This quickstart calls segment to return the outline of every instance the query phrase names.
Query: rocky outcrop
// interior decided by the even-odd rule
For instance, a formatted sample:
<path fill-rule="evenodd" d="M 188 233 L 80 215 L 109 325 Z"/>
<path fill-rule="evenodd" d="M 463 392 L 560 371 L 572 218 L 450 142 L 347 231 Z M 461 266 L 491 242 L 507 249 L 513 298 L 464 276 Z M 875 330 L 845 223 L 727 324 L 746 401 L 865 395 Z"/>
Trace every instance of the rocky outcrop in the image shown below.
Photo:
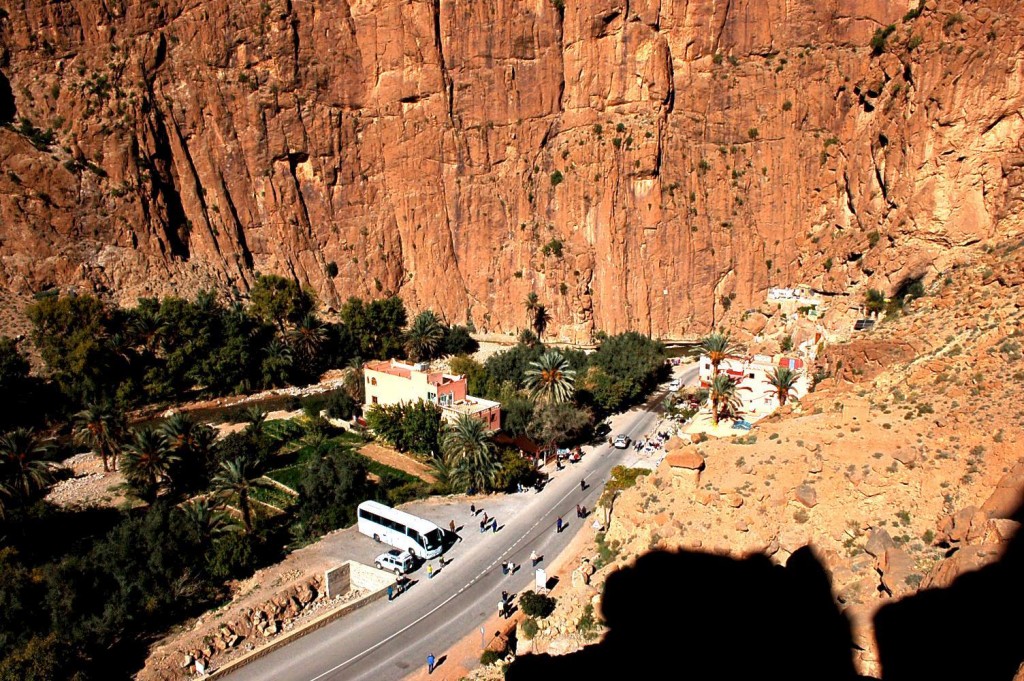
<path fill-rule="evenodd" d="M 916 19 L 902 2 L 789 0 L 528 3 L 518 0 L 298 3 L 280 0 L 116 2 L 19 0 L 0 15 L 0 247 L 0 287 L 28 294 L 69 284 L 110 293 L 119 300 L 210 287 L 244 292 L 257 271 L 294 275 L 330 307 L 350 295 L 401 294 L 412 308 L 434 307 L 452 322 L 473 321 L 480 331 L 511 331 L 524 326 L 521 300 L 535 290 L 553 316 L 552 333 L 567 339 L 588 340 L 594 330 L 637 329 L 663 336 L 692 336 L 763 301 L 768 286 L 804 282 L 830 294 L 863 283 L 892 292 L 909 278 L 932 275 L 963 258 L 960 247 L 1020 228 L 1024 174 L 1021 18 L 1015 0 L 927 0 Z M 889 24 L 893 29 L 872 49 L 872 35 Z"/>

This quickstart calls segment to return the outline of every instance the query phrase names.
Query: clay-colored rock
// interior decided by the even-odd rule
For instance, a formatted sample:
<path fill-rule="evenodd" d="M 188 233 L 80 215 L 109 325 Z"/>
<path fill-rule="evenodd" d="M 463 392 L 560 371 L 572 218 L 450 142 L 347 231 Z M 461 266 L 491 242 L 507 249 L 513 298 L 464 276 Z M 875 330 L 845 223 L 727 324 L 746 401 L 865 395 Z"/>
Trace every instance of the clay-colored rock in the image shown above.
<path fill-rule="evenodd" d="M 794 491 L 794 499 L 808 508 L 812 508 L 817 505 L 817 493 L 814 487 L 810 485 L 805 484 L 797 487 Z"/>
<path fill-rule="evenodd" d="M 190 293 L 201 287 L 246 290 L 257 271 L 293 275 L 334 308 L 349 295 L 400 294 L 414 310 L 431 306 L 452 322 L 473 321 L 480 331 L 513 332 L 524 325 L 520 301 L 535 290 L 553 316 L 549 335 L 587 341 L 595 330 L 639 329 L 656 336 L 694 336 L 763 303 L 768 287 L 802 281 L 831 294 L 869 283 L 891 294 L 908 277 L 944 272 L 967 244 L 991 238 L 1020 212 L 1021 159 L 1020 20 L 1017 0 L 971 2 L 970 25 L 951 50 L 941 24 L 950 11 L 926 11 L 911 28 L 926 41 L 911 54 L 901 19 L 908 3 L 852 0 L 841 7 L 815 0 L 655 3 L 618 16 L 595 0 L 566 4 L 489 0 L 473 3 L 268 3 L 252 0 L 182 5 L 163 0 L 142 7 L 103 2 L 71 12 L 31 0 L 8 7 L 0 40 L 11 98 L 0 133 L 0 288 L 27 294 L 54 286 L 106 292 L 127 303 L 147 294 Z M 891 365 L 852 344 L 837 381 L 863 369 L 865 379 Z M 875 57 L 867 47 L 876 28 L 891 24 L 902 26 L 890 52 Z M 21 132 L 21 120 L 55 129 L 52 146 Z"/>
<path fill-rule="evenodd" d="M 888 547 L 883 553 L 878 562 L 878 567 L 881 573 L 882 584 L 889 593 L 897 597 L 916 590 L 922 576 L 915 572 L 915 562 L 905 551 L 896 547 Z"/>
<path fill-rule="evenodd" d="M 694 470 L 701 471 L 705 466 L 705 460 L 697 451 L 691 448 L 688 448 L 681 451 L 671 453 L 665 457 L 666 464 L 670 467 L 674 469 Z"/>
<path fill-rule="evenodd" d="M 887 531 L 883 529 L 873 529 L 870 533 L 864 547 L 865 552 L 877 558 L 881 557 L 887 549 L 896 547 L 896 545 Z"/>

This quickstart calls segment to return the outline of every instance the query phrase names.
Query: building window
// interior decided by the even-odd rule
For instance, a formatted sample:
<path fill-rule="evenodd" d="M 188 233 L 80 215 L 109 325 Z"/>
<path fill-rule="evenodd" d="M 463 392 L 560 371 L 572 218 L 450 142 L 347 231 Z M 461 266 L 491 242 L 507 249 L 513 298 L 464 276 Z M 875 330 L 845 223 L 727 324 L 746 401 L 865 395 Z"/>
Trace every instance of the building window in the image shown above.
<path fill-rule="evenodd" d="M 436 402 L 437 398 L 436 394 L 432 392 L 427 392 L 427 397 L 428 401 L 435 402 Z"/>
<path fill-rule="evenodd" d="M 749 378 L 753 379 L 755 378 L 755 374 L 752 372 L 753 373 L 749 373 L 748 376 Z"/>
<path fill-rule="evenodd" d="M 371 398 L 372 404 L 376 404 L 378 403 L 378 399 L 377 396 L 372 396 Z"/>
<path fill-rule="evenodd" d="M 372 385 L 376 386 L 377 384 L 376 378 L 374 377 L 370 379 L 371 381 L 371 385 Z"/>

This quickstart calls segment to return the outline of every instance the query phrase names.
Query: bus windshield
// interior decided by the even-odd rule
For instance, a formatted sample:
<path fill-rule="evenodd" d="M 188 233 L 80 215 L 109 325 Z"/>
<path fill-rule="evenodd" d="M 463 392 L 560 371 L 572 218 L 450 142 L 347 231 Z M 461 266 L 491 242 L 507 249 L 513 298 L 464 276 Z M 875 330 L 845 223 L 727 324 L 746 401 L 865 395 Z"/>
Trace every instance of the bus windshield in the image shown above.
<path fill-rule="evenodd" d="M 441 546 L 442 542 L 442 533 L 438 530 L 433 530 L 424 534 L 425 544 L 425 548 L 428 550 L 433 550 Z"/>

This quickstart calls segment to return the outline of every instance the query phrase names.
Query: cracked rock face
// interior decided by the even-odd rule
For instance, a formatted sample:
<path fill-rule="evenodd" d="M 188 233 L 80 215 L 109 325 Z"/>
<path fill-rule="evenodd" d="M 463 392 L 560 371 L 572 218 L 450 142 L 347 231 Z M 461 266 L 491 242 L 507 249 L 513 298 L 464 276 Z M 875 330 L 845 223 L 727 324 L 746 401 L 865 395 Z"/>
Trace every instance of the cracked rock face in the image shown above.
<path fill-rule="evenodd" d="M 833 293 L 863 282 L 891 293 L 908 277 L 933 275 L 960 257 L 960 247 L 1020 229 L 1024 160 L 1024 64 L 1017 58 L 1024 45 L 1016 0 L 927 0 L 919 17 L 904 19 L 905 5 L 881 0 L 579 1 L 560 9 L 546 0 L 293 3 L 283 0 L 111 2 L 22 0 L 0 17 L 0 188 L 0 287 L 23 293 L 76 284 L 129 303 L 141 295 L 191 293 L 202 287 L 245 291 L 257 271 L 289 275 L 312 287 L 326 307 L 348 297 L 400 293 L 413 310 L 432 306 L 452 322 L 472 321 L 480 331 L 512 332 L 526 325 L 521 300 L 535 290 L 554 318 L 550 332 L 567 340 L 588 340 L 593 331 L 633 328 L 663 336 L 693 336 L 763 301 L 767 287 L 802 282 Z M 871 50 L 875 30 L 893 24 L 880 49 Z"/>

